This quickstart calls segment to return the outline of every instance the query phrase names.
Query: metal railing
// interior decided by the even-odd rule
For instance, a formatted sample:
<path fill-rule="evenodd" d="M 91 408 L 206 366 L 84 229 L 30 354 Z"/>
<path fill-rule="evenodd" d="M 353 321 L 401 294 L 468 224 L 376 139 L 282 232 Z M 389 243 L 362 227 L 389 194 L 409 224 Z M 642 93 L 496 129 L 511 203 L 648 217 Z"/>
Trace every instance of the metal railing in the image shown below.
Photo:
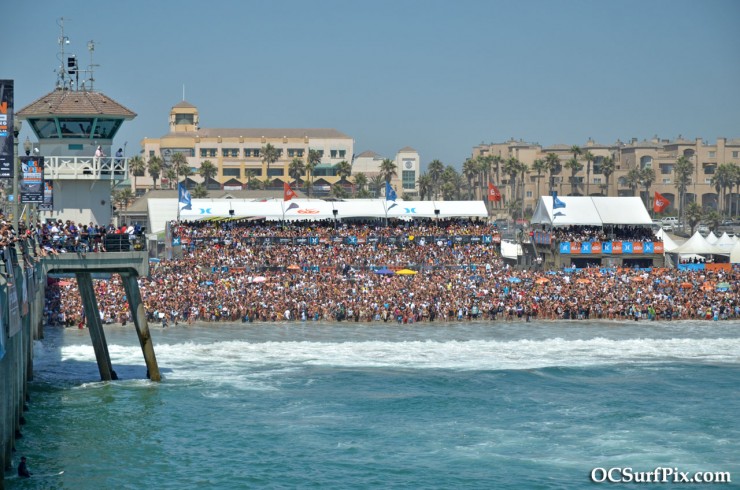
<path fill-rule="evenodd" d="M 120 157 L 102 157 L 88 156 L 80 157 L 58 156 L 48 156 L 44 158 L 44 176 L 46 179 L 63 180 L 109 180 L 113 181 L 120 180 L 125 180 L 129 174 L 128 159 Z"/>

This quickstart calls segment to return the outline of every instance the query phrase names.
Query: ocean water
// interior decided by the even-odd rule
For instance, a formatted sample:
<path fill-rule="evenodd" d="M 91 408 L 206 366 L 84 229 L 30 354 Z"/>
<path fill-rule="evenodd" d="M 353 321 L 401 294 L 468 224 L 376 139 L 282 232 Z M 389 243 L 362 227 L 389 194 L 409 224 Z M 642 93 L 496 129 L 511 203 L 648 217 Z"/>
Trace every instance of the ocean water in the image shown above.
<path fill-rule="evenodd" d="M 105 327 L 109 350 L 120 381 L 101 383 L 87 330 L 47 328 L 45 339 L 35 344 L 35 377 L 30 390 L 31 401 L 17 455 L 26 455 L 35 477 L 29 480 L 7 479 L 5 488 L 129 489 L 257 488 L 562 489 L 599 487 L 590 481 L 591 469 L 619 467 L 647 472 L 662 466 L 685 472 L 729 471 L 733 484 L 710 487 L 738 486 L 740 471 L 740 326 L 729 322 L 584 322 L 387 324 L 338 323 L 226 324 L 151 329 L 163 383 L 147 382 L 145 364 L 133 327 Z"/>

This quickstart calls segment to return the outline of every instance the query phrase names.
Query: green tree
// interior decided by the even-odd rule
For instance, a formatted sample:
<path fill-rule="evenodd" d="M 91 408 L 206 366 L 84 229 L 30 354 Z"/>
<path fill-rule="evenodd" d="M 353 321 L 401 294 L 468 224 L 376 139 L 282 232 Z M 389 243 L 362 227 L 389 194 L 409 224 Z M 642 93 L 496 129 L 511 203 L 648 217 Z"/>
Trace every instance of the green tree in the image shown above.
<path fill-rule="evenodd" d="M 570 179 L 571 189 L 571 193 L 570 195 L 574 196 L 578 195 L 578 188 L 579 184 L 576 175 L 583 169 L 583 165 L 575 157 L 568 160 L 563 166 L 571 171 Z"/>
<path fill-rule="evenodd" d="M 366 187 L 368 183 L 368 179 L 365 173 L 359 172 L 354 175 L 354 183 L 356 187 L 357 191 L 356 195 L 359 197 L 360 194 L 364 194 L 364 191 L 366 191 Z"/>
<path fill-rule="evenodd" d="M 120 216 L 122 212 L 125 212 L 129 205 L 135 198 L 133 191 L 129 188 L 125 188 L 118 191 L 112 192 L 111 199 L 117 208 L 119 216 Z"/>
<path fill-rule="evenodd" d="M 632 168 L 625 177 L 625 181 L 627 185 L 631 190 L 634 197 L 637 190 L 641 184 L 641 171 L 637 168 Z"/>
<path fill-rule="evenodd" d="M 590 196 L 590 178 L 592 163 L 595 159 L 594 155 L 590 151 L 586 151 L 583 156 L 587 163 L 586 168 L 586 196 Z"/>
<path fill-rule="evenodd" d="M 700 205 L 696 202 L 692 202 L 686 207 L 685 214 L 685 218 L 688 223 L 690 227 L 690 234 L 693 235 L 696 227 L 701 221 L 704 215 L 703 211 Z"/>
<path fill-rule="evenodd" d="M 654 169 L 651 167 L 646 167 L 639 171 L 639 180 L 640 184 L 645 188 L 645 193 L 644 202 L 647 209 L 651 209 L 650 202 L 650 188 L 654 182 L 656 177 Z"/>
<path fill-rule="evenodd" d="M 467 181 L 468 195 L 468 200 L 473 200 L 474 180 L 479 171 L 479 167 L 478 163 L 474 160 L 469 158 L 463 164 L 462 170 L 462 174 Z"/>
<path fill-rule="evenodd" d="M 611 175 L 614 173 L 615 167 L 615 162 L 611 156 L 608 156 L 603 159 L 601 167 L 601 171 L 605 178 L 605 195 L 608 196 L 609 194 L 609 184 Z"/>
<path fill-rule="evenodd" d="M 380 173 L 383 177 L 386 183 L 390 183 L 393 177 L 397 175 L 397 167 L 394 161 L 389 159 L 385 159 L 381 162 L 380 169 Z"/>
<path fill-rule="evenodd" d="M 195 185 L 191 192 L 191 193 L 192 198 L 200 199 L 205 198 L 208 196 L 208 192 L 206 187 L 204 184 L 200 183 Z"/>
<path fill-rule="evenodd" d="M 267 188 L 269 185 L 271 177 L 270 176 L 270 166 L 278 160 L 280 155 L 280 151 L 270 143 L 267 143 L 261 150 L 262 159 L 266 166 L 265 187 Z"/>
<path fill-rule="evenodd" d="M 562 167 L 559 158 L 557 154 L 551 152 L 546 155 L 545 160 L 547 167 L 549 175 L 549 194 L 553 193 L 555 185 L 554 182 L 554 176 L 560 174 Z"/>
<path fill-rule="evenodd" d="M 147 170 L 149 175 L 153 181 L 153 188 L 156 189 L 157 187 L 157 181 L 160 177 L 162 170 L 163 162 L 160 156 L 153 156 L 148 159 L 147 165 Z"/>
<path fill-rule="evenodd" d="M 316 167 L 321 162 L 322 154 L 319 150 L 313 150 L 309 149 L 307 161 L 305 166 L 307 177 L 307 195 L 310 199 L 313 179 L 313 173 Z"/>
<path fill-rule="evenodd" d="M 674 180 L 679 199 L 679 223 L 683 221 L 681 218 L 684 212 L 686 191 L 691 181 L 691 176 L 694 171 L 694 166 L 690 159 L 685 156 L 681 156 L 677 160 L 673 170 L 674 174 Z"/>
<path fill-rule="evenodd" d="M 379 197 L 381 194 L 381 189 L 384 189 L 385 182 L 381 174 L 376 174 L 370 178 L 369 188 L 372 190 L 374 197 Z"/>
<path fill-rule="evenodd" d="M 179 177 L 185 175 L 186 169 L 191 169 L 188 165 L 187 159 L 183 153 L 179 152 L 175 152 L 171 158 L 171 168 L 175 171 L 175 176 L 174 180 L 179 182 Z"/>
<path fill-rule="evenodd" d="M 347 197 L 348 196 L 347 192 L 341 184 L 337 183 L 336 183 L 331 186 L 331 195 L 336 198 L 339 199 L 343 199 Z"/>
<path fill-rule="evenodd" d="M 343 160 L 336 164 L 335 169 L 336 175 L 340 177 L 340 179 L 346 179 L 350 176 L 352 171 L 352 167 L 350 163 L 345 160 Z"/>
<path fill-rule="evenodd" d="M 442 183 L 441 179 L 445 168 L 443 163 L 439 160 L 435 159 L 428 164 L 427 171 L 431 181 L 434 199 L 435 201 L 438 196 L 440 191 L 440 187 Z"/>
<path fill-rule="evenodd" d="M 299 182 L 301 181 L 301 177 L 304 175 L 306 167 L 302 159 L 298 157 L 294 157 L 289 165 L 288 172 L 289 175 L 294 181 Z"/>
<path fill-rule="evenodd" d="M 545 159 L 536 159 L 532 165 L 532 170 L 536 171 L 537 185 L 537 199 L 538 201 L 541 195 L 540 192 L 540 182 L 544 172 L 548 169 L 548 165 Z"/>
<path fill-rule="evenodd" d="M 134 177 L 134 189 L 138 188 L 137 187 L 137 177 L 143 176 L 145 172 L 146 168 L 146 164 L 144 160 L 141 156 L 137 155 L 129 159 L 129 168 L 131 173 Z"/>
<path fill-rule="evenodd" d="M 206 184 L 218 174 L 218 169 L 210 160 L 206 160 L 201 163 L 198 173 L 204 180 L 204 184 Z"/>
<path fill-rule="evenodd" d="M 709 227 L 713 231 L 717 231 L 721 221 L 722 221 L 722 217 L 718 210 L 712 209 L 707 209 L 704 213 L 702 219 Z"/>
<path fill-rule="evenodd" d="M 168 180 L 168 189 L 172 189 L 174 185 L 177 180 L 177 174 L 176 170 L 172 167 L 170 167 L 165 169 L 164 174 L 165 176 Z"/>
<path fill-rule="evenodd" d="M 511 157 L 504 162 L 502 169 L 503 172 L 509 176 L 510 196 L 509 200 L 514 202 L 517 198 L 516 187 L 517 177 L 520 171 L 520 163 L 518 159 Z"/>
<path fill-rule="evenodd" d="M 257 172 L 253 169 L 246 170 L 247 185 L 247 189 L 254 190 L 258 190 L 263 188 L 263 184 L 260 180 L 256 178 Z"/>
<path fill-rule="evenodd" d="M 723 164 L 718 166 L 711 179 L 710 183 L 715 189 L 717 193 L 718 207 L 718 211 L 721 212 L 726 211 L 725 203 L 727 195 L 727 189 L 730 189 L 733 184 L 733 170 L 731 164 Z"/>
<path fill-rule="evenodd" d="M 426 197 L 432 195 L 433 186 L 430 175 L 426 172 L 422 172 L 417 180 L 419 190 L 420 200 L 424 201 Z"/>

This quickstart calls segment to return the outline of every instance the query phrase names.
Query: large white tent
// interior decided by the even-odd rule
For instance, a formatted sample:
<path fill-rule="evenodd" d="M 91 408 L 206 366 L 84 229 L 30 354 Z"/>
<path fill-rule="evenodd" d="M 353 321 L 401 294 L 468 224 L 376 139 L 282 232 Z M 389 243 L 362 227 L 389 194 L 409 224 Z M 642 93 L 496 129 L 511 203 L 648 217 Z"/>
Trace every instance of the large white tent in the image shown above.
<path fill-rule="evenodd" d="M 484 201 L 388 201 L 381 199 L 334 201 L 327 201 L 315 199 L 269 200 L 262 201 L 229 199 L 192 199 L 190 210 L 181 209 L 180 220 L 226 219 L 264 218 L 270 220 L 316 220 L 354 218 L 398 218 L 402 219 L 470 217 L 487 218 L 488 215 Z M 155 233 L 164 230 L 166 222 L 177 218 L 178 199 L 158 199 L 149 201 L 148 205 L 150 230 Z"/>
<path fill-rule="evenodd" d="M 722 254 L 727 255 L 730 251 L 711 244 L 697 231 L 697 232 L 684 243 L 678 247 L 670 250 L 670 253 L 681 254 Z"/>
<path fill-rule="evenodd" d="M 541 224 L 556 227 L 560 226 L 583 225 L 597 226 L 612 225 L 652 225 L 652 220 L 640 197 L 559 196 L 558 199 L 564 203 L 565 207 L 553 209 L 553 198 L 549 196 L 541 196 L 533 215 L 531 222 L 535 224 Z"/>

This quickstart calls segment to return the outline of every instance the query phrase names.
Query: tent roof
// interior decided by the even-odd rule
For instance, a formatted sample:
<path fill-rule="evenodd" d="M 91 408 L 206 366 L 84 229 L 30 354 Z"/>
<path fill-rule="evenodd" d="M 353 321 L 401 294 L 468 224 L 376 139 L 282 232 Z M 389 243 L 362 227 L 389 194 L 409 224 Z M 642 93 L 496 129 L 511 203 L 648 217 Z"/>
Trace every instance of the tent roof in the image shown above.
<path fill-rule="evenodd" d="M 697 231 L 697 232 L 684 243 L 678 247 L 670 251 L 670 253 L 687 254 L 727 254 L 729 251 L 711 244 Z"/>
<path fill-rule="evenodd" d="M 671 252 L 680 246 L 661 228 L 655 235 L 664 243 L 664 252 Z"/>
<path fill-rule="evenodd" d="M 736 264 L 740 263 L 740 241 L 738 241 L 731 250 L 730 255 L 730 261 L 732 264 Z"/>
<path fill-rule="evenodd" d="M 594 226 L 613 225 L 651 225 L 652 221 L 640 197 L 559 196 L 558 199 L 565 203 L 565 207 L 553 210 L 553 200 L 551 196 L 541 196 L 531 220 L 533 224 L 543 224 L 551 226 L 588 225 Z"/>
<path fill-rule="evenodd" d="M 180 218 L 184 220 L 197 220 L 215 218 L 227 218 L 237 219 L 263 217 L 269 220 L 314 220 L 333 219 L 335 210 L 337 219 L 350 218 L 393 218 L 410 219 L 415 218 L 488 217 L 484 201 L 387 201 L 383 199 L 328 201 L 317 199 L 294 199 L 287 201 L 276 199 L 261 201 L 238 199 L 192 199 L 191 210 L 181 210 Z M 149 205 L 149 225 L 152 232 L 162 231 L 167 221 L 177 219 L 177 199 L 160 199 Z"/>

